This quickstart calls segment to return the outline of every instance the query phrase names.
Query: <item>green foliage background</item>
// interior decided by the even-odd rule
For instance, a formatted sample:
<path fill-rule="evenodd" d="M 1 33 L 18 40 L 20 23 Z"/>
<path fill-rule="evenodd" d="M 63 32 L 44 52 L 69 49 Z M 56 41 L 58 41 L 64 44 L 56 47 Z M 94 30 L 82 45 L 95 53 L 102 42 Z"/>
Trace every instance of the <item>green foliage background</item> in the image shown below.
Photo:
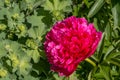
<path fill-rule="evenodd" d="M 47 31 L 49 31 L 54 23 L 65 18 L 73 15 L 79 17 L 83 17 L 88 18 L 89 22 L 93 22 L 95 26 L 98 31 L 102 31 L 103 33 L 102 39 L 94 55 L 89 58 L 89 60 L 84 61 L 80 63 L 77 69 L 68 79 L 73 80 L 120 80 L 120 1 L 118 0 L 0 0 L 0 42 L 1 40 L 0 47 L 0 80 L 66 80 L 66 78 L 64 77 L 59 77 L 57 73 L 50 71 L 50 66 L 46 58 L 43 45 L 45 35 L 46 35 Z"/>

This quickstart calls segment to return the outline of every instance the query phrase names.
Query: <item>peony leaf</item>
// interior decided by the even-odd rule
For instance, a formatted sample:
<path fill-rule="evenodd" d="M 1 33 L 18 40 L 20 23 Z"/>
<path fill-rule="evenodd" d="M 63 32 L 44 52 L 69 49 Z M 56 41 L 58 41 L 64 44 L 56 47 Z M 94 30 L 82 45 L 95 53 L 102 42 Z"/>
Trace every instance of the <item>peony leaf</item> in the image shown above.
<path fill-rule="evenodd" d="M 92 75 L 93 76 L 98 78 L 100 73 L 96 73 L 96 72 L 98 68 L 96 65 L 89 73 L 88 78 L 88 80 L 92 80 L 93 79 Z M 102 77 L 101 74 L 100 77 Z"/>
<path fill-rule="evenodd" d="M 93 17 L 101 8 L 103 6 L 105 2 L 104 0 L 97 0 L 92 7 L 89 12 L 88 15 L 89 18 Z"/>
<path fill-rule="evenodd" d="M 109 46 L 107 51 L 104 56 L 104 61 L 107 57 L 108 56 L 109 56 L 114 49 L 114 47 L 113 46 Z"/>
<path fill-rule="evenodd" d="M 110 54 L 107 56 L 107 59 L 108 61 L 113 58 L 118 58 L 116 57 L 120 56 L 120 52 L 115 52 L 114 54 L 114 52 Z"/>
<path fill-rule="evenodd" d="M 88 0 L 83 0 L 87 7 L 89 8 L 90 6 L 90 2 L 89 4 Z"/>
<path fill-rule="evenodd" d="M 95 78 L 99 79 L 103 79 L 104 77 L 102 73 L 97 73 L 93 75 Z"/>
<path fill-rule="evenodd" d="M 94 18 L 94 25 L 98 32 L 99 29 L 98 24 L 98 19 L 96 18 Z"/>
<path fill-rule="evenodd" d="M 105 55 L 104 58 L 104 60 L 109 57 L 110 54 L 113 54 L 111 53 L 115 48 L 113 46 L 109 46 L 108 49 L 108 50 Z"/>
<path fill-rule="evenodd" d="M 101 65 L 99 65 L 100 71 L 106 80 L 112 80 L 110 70 L 111 70 L 109 66 Z"/>
<path fill-rule="evenodd" d="M 109 60 L 109 62 L 115 65 L 120 67 L 120 59 L 116 58 L 111 58 L 113 59 Z"/>
<path fill-rule="evenodd" d="M 105 34 L 104 32 L 102 35 L 102 37 L 97 49 L 99 59 L 100 58 L 101 58 L 104 46 Z"/>
<path fill-rule="evenodd" d="M 111 41 L 111 36 L 112 38 L 111 33 L 111 27 L 110 23 L 107 23 L 107 25 L 105 29 L 105 33 L 107 40 Z"/>
<path fill-rule="evenodd" d="M 114 26 L 120 26 L 120 2 L 118 3 L 114 6 L 113 5 L 112 12 L 114 20 Z"/>

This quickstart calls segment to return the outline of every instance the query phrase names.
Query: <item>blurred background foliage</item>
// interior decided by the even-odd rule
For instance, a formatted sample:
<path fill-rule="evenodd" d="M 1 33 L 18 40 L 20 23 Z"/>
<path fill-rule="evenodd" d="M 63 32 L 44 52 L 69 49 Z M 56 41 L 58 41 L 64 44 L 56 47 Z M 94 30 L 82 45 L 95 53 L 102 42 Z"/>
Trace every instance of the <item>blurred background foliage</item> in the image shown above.
<path fill-rule="evenodd" d="M 120 1 L 118 0 L 0 0 L 0 42 L 1 40 L 0 47 L 0 80 L 66 80 L 66 78 L 64 77 L 59 77 L 57 73 L 50 71 L 50 66 L 46 58 L 43 45 L 45 35 L 46 35 L 47 31 L 49 31 L 54 23 L 67 17 L 72 16 L 83 17 L 88 18 L 89 22 L 93 22 L 97 30 L 103 32 L 102 39 L 94 55 L 89 58 L 92 62 L 88 61 L 87 60 L 80 63 L 76 71 L 71 75 L 69 79 L 72 80 L 120 80 Z M 93 62 L 96 65 L 92 65 Z"/>

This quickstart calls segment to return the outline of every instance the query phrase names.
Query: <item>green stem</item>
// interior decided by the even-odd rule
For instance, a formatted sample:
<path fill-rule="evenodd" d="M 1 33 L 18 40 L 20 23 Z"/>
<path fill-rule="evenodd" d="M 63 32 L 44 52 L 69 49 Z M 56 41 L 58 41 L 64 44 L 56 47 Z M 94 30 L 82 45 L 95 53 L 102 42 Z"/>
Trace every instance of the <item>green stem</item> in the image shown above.
<path fill-rule="evenodd" d="M 72 79 L 73 74 L 72 73 L 69 77 L 69 80 L 73 80 Z"/>
<path fill-rule="evenodd" d="M 84 60 L 88 62 L 95 67 L 96 66 L 95 62 L 88 58 Z"/>
<path fill-rule="evenodd" d="M 65 80 L 69 80 L 69 76 L 67 77 L 66 78 Z"/>
<path fill-rule="evenodd" d="M 97 62 L 100 61 L 93 55 L 90 57 Z"/>
<path fill-rule="evenodd" d="M 73 73 L 67 77 L 66 76 L 66 80 L 74 80 L 73 75 L 74 77 L 74 73 Z"/>

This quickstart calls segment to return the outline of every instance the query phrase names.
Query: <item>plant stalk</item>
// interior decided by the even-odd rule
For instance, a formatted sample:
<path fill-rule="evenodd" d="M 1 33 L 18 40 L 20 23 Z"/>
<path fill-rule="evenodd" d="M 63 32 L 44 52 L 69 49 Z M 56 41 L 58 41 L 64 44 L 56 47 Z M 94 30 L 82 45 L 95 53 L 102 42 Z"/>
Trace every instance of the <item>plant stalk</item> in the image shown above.
<path fill-rule="evenodd" d="M 84 60 L 88 62 L 95 67 L 96 66 L 95 62 L 88 58 Z"/>

